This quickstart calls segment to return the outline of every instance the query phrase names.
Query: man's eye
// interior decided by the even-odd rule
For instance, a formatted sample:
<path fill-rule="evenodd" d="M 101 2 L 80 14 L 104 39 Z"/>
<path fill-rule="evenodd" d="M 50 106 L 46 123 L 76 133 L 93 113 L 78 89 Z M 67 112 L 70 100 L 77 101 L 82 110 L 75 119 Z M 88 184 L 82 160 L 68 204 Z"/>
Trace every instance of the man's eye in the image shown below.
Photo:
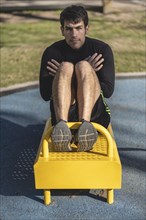
<path fill-rule="evenodd" d="M 81 30 L 83 28 L 81 27 L 77 27 L 77 30 Z"/>
<path fill-rule="evenodd" d="M 69 27 L 66 27 L 67 32 L 68 31 L 71 31 L 73 29 Z"/>

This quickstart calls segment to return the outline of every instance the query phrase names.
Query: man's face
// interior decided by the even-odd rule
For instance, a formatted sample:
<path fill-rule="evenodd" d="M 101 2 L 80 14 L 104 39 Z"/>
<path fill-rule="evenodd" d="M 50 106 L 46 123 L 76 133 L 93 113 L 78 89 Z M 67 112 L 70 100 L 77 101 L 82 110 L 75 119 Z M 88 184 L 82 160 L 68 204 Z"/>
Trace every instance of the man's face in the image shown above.
<path fill-rule="evenodd" d="M 67 43 L 72 49 L 79 49 L 84 44 L 85 40 L 85 36 L 88 30 L 88 26 L 85 27 L 83 20 L 82 20 L 77 23 L 75 23 L 71 21 L 65 21 L 64 23 L 64 27 L 61 27 L 61 29 L 63 36 L 64 36 Z"/>

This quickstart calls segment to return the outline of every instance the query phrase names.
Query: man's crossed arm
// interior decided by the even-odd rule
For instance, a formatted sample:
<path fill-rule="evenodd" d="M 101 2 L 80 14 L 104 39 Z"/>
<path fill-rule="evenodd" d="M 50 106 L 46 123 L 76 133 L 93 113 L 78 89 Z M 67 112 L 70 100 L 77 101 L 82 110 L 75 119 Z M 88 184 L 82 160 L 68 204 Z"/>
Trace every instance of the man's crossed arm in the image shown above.
<path fill-rule="evenodd" d="M 91 56 L 90 56 L 87 58 L 85 60 L 90 63 L 90 64 L 95 71 L 96 72 L 100 70 L 103 66 L 104 58 L 103 59 L 102 54 L 99 54 L 99 55 L 96 53 L 95 53 Z M 48 71 L 49 69 L 49 74 L 53 76 L 55 76 L 56 72 L 57 72 L 60 65 L 60 63 L 53 59 L 50 60 L 52 61 L 48 61 L 47 66 Z"/>

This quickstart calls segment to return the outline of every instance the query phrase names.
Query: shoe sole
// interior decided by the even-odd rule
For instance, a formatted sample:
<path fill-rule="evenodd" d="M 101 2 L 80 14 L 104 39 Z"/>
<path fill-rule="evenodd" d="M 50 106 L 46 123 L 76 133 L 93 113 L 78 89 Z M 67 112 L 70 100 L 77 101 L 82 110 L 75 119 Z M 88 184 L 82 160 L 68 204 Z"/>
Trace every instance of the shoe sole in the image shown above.
<path fill-rule="evenodd" d="M 90 122 L 83 122 L 83 124 L 79 127 L 78 132 L 78 137 L 77 135 L 78 143 L 78 151 L 88 151 L 92 149 L 95 142 L 96 142 L 98 134 L 96 130 Z"/>
<path fill-rule="evenodd" d="M 54 127 L 53 131 L 52 132 L 51 137 L 53 144 L 54 150 L 57 151 L 61 152 L 62 150 L 62 152 L 71 151 L 70 143 L 72 138 L 72 135 L 70 130 L 66 124 L 66 123 L 62 121 L 60 122 L 55 126 Z"/>

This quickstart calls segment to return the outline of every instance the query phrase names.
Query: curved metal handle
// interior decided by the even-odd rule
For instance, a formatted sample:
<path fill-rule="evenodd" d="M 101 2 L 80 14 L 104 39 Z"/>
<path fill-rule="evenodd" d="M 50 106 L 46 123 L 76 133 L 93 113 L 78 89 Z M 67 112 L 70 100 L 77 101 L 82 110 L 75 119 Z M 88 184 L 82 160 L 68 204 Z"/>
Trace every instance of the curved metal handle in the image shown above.
<path fill-rule="evenodd" d="M 44 158 L 48 158 L 49 156 L 49 150 L 48 141 L 51 135 L 51 134 L 53 127 L 51 126 L 46 133 L 43 140 L 42 145 L 42 153 Z"/>
<path fill-rule="evenodd" d="M 101 125 L 96 123 L 94 123 L 92 122 L 93 125 L 95 129 L 106 137 L 108 144 L 108 156 L 112 158 L 113 156 L 113 148 L 114 144 L 113 139 L 111 135 L 107 129 Z M 78 128 L 81 124 L 81 122 L 69 122 L 67 123 L 69 127 L 69 128 L 74 129 L 78 129 Z"/>
<path fill-rule="evenodd" d="M 114 143 L 111 135 L 107 129 L 101 125 L 96 123 L 92 123 L 96 130 L 105 136 L 107 140 L 108 144 L 108 157 L 112 158 L 113 156 L 113 149 Z M 49 154 L 48 145 L 48 141 L 51 135 L 51 134 L 53 127 L 50 127 L 46 133 L 44 138 L 43 141 L 43 157 L 47 158 Z M 78 128 L 81 124 L 81 122 L 68 122 L 67 124 L 70 129 L 78 129 Z"/>
<path fill-rule="evenodd" d="M 112 158 L 113 157 L 113 153 L 114 143 L 113 139 L 111 135 L 107 129 L 101 125 L 96 123 L 93 123 L 94 126 L 97 131 L 98 131 L 106 137 L 108 144 L 108 148 L 107 153 L 108 151 L 108 156 Z"/>

